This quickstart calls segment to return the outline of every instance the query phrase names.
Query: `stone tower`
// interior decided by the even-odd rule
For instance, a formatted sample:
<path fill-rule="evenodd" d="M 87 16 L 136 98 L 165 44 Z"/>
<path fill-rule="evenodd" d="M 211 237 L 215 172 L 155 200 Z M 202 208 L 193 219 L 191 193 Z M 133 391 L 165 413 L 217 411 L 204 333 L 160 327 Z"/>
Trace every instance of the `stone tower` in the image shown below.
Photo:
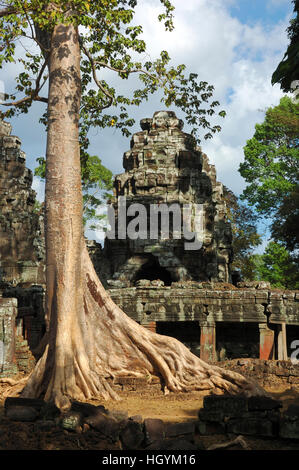
<path fill-rule="evenodd" d="M 44 244 L 42 215 L 35 212 L 34 208 L 36 193 L 31 187 L 33 178 L 31 170 L 25 167 L 26 155 L 21 149 L 21 142 L 18 137 L 11 135 L 11 124 L 0 120 L 0 281 L 16 285 L 28 286 L 32 284 L 44 284 Z"/>
<path fill-rule="evenodd" d="M 216 181 L 215 167 L 209 164 L 207 157 L 196 144 L 191 135 L 183 132 L 183 122 L 177 118 L 174 112 L 160 111 L 154 114 L 153 118 L 141 120 L 141 131 L 133 135 L 131 142 L 131 149 L 124 154 L 123 161 L 125 173 L 115 176 L 113 205 L 115 214 L 115 239 L 106 238 L 104 252 L 105 256 L 110 260 L 112 278 L 109 283 L 112 287 L 117 279 L 118 286 L 122 282 L 124 286 L 134 285 L 139 279 L 162 280 L 166 286 L 178 281 L 216 281 L 231 282 L 230 267 L 232 255 L 231 243 L 232 239 L 230 224 L 226 220 L 226 207 L 223 197 L 223 185 Z M 184 207 L 188 207 L 190 217 L 189 226 L 193 234 L 195 225 L 195 208 L 201 208 L 202 223 L 200 236 L 201 246 L 196 249 L 186 249 L 186 240 L 183 235 L 183 214 L 182 223 L 178 234 L 173 215 L 169 210 L 169 235 L 166 239 L 161 236 L 162 213 L 159 225 L 159 236 L 153 239 L 150 232 L 150 210 L 152 206 L 170 208 L 173 204 L 183 212 Z M 133 204 L 139 204 L 146 208 L 147 220 L 147 233 L 136 240 L 120 234 L 132 219 L 133 212 L 129 212 L 125 220 L 120 213 L 120 200 L 125 201 L 125 211 Z"/>

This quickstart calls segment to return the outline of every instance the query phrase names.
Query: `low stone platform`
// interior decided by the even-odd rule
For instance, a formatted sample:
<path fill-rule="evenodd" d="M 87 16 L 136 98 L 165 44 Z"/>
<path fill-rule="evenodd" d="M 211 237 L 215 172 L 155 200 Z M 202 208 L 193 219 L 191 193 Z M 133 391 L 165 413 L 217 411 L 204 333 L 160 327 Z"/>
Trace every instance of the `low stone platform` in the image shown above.
<path fill-rule="evenodd" d="M 204 407 L 198 412 L 199 420 L 198 427 L 200 435 L 227 434 L 254 436 L 258 437 L 296 439 L 299 443 L 299 406 L 294 405 L 290 405 L 284 413 L 281 412 L 282 404 L 281 402 L 270 397 L 260 397 L 230 396 L 226 395 L 220 396 L 215 396 L 212 395 L 204 397 Z"/>
<path fill-rule="evenodd" d="M 257 359 L 237 359 L 229 361 L 210 363 L 216 365 L 225 369 L 235 371 L 246 377 L 256 381 L 263 387 L 278 386 L 285 386 L 299 390 L 299 364 L 294 364 L 290 361 L 280 360 L 274 360 L 270 361 Z M 126 377 L 119 377 L 109 381 L 110 385 L 117 391 L 134 393 L 144 393 L 152 395 L 162 395 L 163 391 L 159 377 L 154 376 L 149 381 L 145 376 L 144 378 Z"/>
<path fill-rule="evenodd" d="M 223 368 L 237 372 L 258 382 L 263 387 L 276 386 L 285 386 L 294 388 L 299 390 L 299 361 L 296 365 L 289 360 L 272 360 L 250 359 L 237 359 L 228 361 L 214 363 L 214 364 Z"/>

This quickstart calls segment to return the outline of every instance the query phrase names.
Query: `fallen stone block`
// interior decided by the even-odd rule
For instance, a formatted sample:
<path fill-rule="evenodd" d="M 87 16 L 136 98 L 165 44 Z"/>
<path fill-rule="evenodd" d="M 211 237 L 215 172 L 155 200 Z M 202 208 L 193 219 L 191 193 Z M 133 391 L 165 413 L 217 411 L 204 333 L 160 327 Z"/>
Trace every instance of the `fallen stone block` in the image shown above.
<path fill-rule="evenodd" d="M 165 432 L 166 437 L 176 437 L 184 435 L 189 435 L 187 436 L 193 437 L 194 436 L 195 428 L 195 424 L 192 422 L 180 422 L 182 423 L 167 424 L 166 427 L 166 434 Z"/>
<path fill-rule="evenodd" d="M 120 422 L 128 420 L 128 411 L 122 410 L 109 410 L 108 415 Z"/>
<path fill-rule="evenodd" d="M 131 416 L 129 419 L 140 424 L 144 423 L 143 422 L 143 419 L 141 415 L 133 415 L 135 416 Z"/>
<path fill-rule="evenodd" d="M 253 396 L 248 398 L 248 409 L 249 411 L 254 410 L 271 410 L 278 409 L 282 407 L 282 405 L 281 401 L 276 400 L 270 397 L 260 396 Z"/>
<path fill-rule="evenodd" d="M 44 407 L 45 403 L 46 402 L 40 399 L 27 398 L 15 397 L 7 397 L 4 403 L 4 406 L 7 411 L 8 408 L 15 407 L 19 407 L 17 406 L 24 407 L 31 407 L 39 411 L 40 411 L 42 407 Z"/>
<path fill-rule="evenodd" d="M 294 439 L 299 439 L 299 405 L 289 405 L 288 409 L 285 412 L 281 418 L 280 423 L 279 432 L 279 436 L 283 438 Z"/>
<path fill-rule="evenodd" d="M 49 419 L 53 419 L 58 418 L 61 414 L 61 413 L 58 407 L 52 402 L 44 402 L 44 404 L 40 410 L 40 417 L 46 420 Z"/>
<path fill-rule="evenodd" d="M 199 421 L 197 425 L 197 428 L 200 435 L 204 435 L 225 434 L 226 432 L 226 425 L 223 421 L 222 423 L 203 421 Z"/>
<path fill-rule="evenodd" d="M 61 420 L 61 427 L 66 430 L 76 432 L 81 431 L 81 426 L 83 423 L 83 414 L 79 412 L 75 411 L 70 411 L 64 415 Z"/>
<path fill-rule="evenodd" d="M 103 412 L 99 410 L 98 413 L 84 418 L 85 423 L 86 423 L 99 432 L 103 436 L 115 442 L 119 438 L 119 434 L 120 430 L 119 423 L 113 418 L 108 416 Z"/>
<path fill-rule="evenodd" d="M 32 407 L 24 406 L 18 405 L 20 406 L 10 406 L 10 407 L 6 409 L 5 415 L 10 419 L 16 421 L 21 421 L 26 422 L 35 421 L 37 418 L 39 414 L 37 410 L 36 409 Z"/>
<path fill-rule="evenodd" d="M 284 414 L 284 416 L 288 418 L 288 420 L 293 421 L 299 420 L 299 405 L 291 404 L 287 409 Z"/>
<path fill-rule="evenodd" d="M 144 425 L 145 441 L 147 445 L 148 445 L 165 437 L 165 424 L 162 420 L 158 419 L 156 419 L 148 418 L 144 420 Z"/>
<path fill-rule="evenodd" d="M 219 411 L 224 413 L 224 415 L 234 416 L 238 416 L 243 412 L 247 411 L 248 407 L 247 402 L 247 398 L 244 396 L 233 396 L 219 395 L 221 396 L 215 395 L 209 395 L 204 397 L 203 405 L 204 410 L 213 411 Z"/>
<path fill-rule="evenodd" d="M 299 441 L 299 420 L 295 421 L 291 421 L 287 419 L 282 418 L 280 425 L 279 435 L 281 438 L 294 439 L 298 439 Z"/>
<path fill-rule="evenodd" d="M 224 413 L 221 411 L 213 411 L 202 409 L 200 409 L 198 413 L 198 417 L 200 421 L 213 422 L 219 423 L 223 422 L 224 418 Z"/>
<path fill-rule="evenodd" d="M 275 428 L 272 421 L 264 418 L 248 418 L 246 419 L 231 419 L 227 421 L 226 425 L 228 433 L 238 434 L 253 435 L 265 437 L 272 437 L 276 435 Z"/>
<path fill-rule="evenodd" d="M 76 411 L 82 413 L 85 417 L 98 414 L 100 410 L 100 412 L 108 414 L 108 412 L 105 408 L 104 406 L 100 405 L 98 406 L 87 403 L 75 401 L 73 401 L 71 405 L 71 409 L 72 411 Z"/>
<path fill-rule="evenodd" d="M 120 435 L 120 439 L 125 449 L 131 450 L 133 449 L 137 449 L 140 447 L 144 440 L 145 436 L 142 430 L 142 426 L 138 423 L 134 421 L 130 420 L 129 419 L 124 429 L 121 430 Z"/>

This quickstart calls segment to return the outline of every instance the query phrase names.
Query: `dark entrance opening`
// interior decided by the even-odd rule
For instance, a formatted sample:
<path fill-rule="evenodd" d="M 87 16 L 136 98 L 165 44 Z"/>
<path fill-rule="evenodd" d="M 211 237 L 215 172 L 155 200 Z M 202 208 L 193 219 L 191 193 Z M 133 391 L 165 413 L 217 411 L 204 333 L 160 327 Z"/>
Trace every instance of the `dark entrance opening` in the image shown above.
<path fill-rule="evenodd" d="M 200 339 L 201 331 L 200 326 L 198 321 L 157 321 L 156 324 L 156 332 L 167 336 L 171 336 L 177 339 L 190 349 L 193 354 L 200 356 Z"/>
<path fill-rule="evenodd" d="M 172 281 L 171 275 L 168 270 L 160 266 L 158 259 L 151 254 L 146 262 L 140 269 L 136 274 L 134 281 L 142 279 L 153 280 L 160 280 L 164 282 L 164 285 L 169 286 L 171 285 Z"/>
<path fill-rule="evenodd" d="M 216 348 L 218 360 L 223 360 L 241 358 L 259 358 L 259 328 L 257 323 L 243 322 L 236 323 L 234 322 L 216 322 Z"/>

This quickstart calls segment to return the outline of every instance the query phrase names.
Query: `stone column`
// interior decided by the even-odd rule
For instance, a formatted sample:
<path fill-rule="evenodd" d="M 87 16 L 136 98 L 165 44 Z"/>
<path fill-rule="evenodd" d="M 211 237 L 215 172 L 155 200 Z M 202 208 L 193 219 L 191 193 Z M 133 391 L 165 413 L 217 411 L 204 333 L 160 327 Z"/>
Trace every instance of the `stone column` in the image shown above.
<path fill-rule="evenodd" d="M 201 329 L 200 344 L 200 358 L 205 361 L 217 361 L 216 350 L 216 324 L 209 324 L 205 323 L 200 325 Z"/>
<path fill-rule="evenodd" d="M 274 330 L 271 330 L 266 323 L 261 323 L 260 325 L 259 323 L 260 339 L 259 358 L 262 359 L 268 360 L 276 358 L 275 357 L 275 346 L 274 337 L 275 335 Z"/>
<path fill-rule="evenodd" d="M 4 377 L 16 374 L 18 371 L 15 361 L 15 328 L 17 312 L 17 299 L 13 298 L 4 298 L 0 297 L 0 377 Z"/>
<path fill-rule="evenodd" d="M 278 325 L 279 330 L 278 331 L 278 342 L 277 340 L 278 346 L 278 360 L 286 360 L 288 359 L 287 352 L 287 347 L 286 328 L 286 324 L 284 323 Z"/>

